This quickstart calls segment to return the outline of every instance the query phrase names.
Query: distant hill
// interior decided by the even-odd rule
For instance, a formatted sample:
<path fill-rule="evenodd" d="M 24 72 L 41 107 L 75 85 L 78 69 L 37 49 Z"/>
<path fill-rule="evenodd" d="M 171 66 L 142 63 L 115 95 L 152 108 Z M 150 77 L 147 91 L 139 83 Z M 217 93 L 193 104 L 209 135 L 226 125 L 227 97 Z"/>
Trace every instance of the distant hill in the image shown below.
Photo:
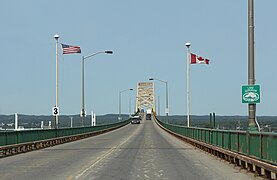
<path fill-rule="evenodd" d="M 55 125 L 55 118 L 54 116 L 36 115 L 28 115 L 18 114 L 19 124 L 19 126 L 23 126 L 26 128 L 36 128 L 41 126 L 41 120 L 45 124 L 43 125 L 48 126 L 50 120 L 53 129 Z M 70 127 L 71 120 L 71 116 L 73 120 L 73 127 L 78 127 L 82 126 L 82 121 L 80 115 L 62 115 L 60 116 L 59 117 L 59 127 Z M 96 121 L 98 125 L 105 124 L 113 123 L 118 121 L 118 115 L 116 114 L 106 114 L 108 115 L 104 115 L 96 116 Z M 0 125 L 3 129 L 4 128 L 9 124 L 13 124 L 15 119 L 15 115 L 0 115 Z M 85 125 L 87 126 L 91 125 L 91 116 L 89 115 L 85 117 Z M 123 120 L 124 119 L 128 119 L 129 115 L 122 115 Z"/>
<path fill-rule="evenodd" d="M 242 130 L 246 130 L 248 126 L 248 116 L 216 116 L 215 128 L 221 129 L 234 130 L 238 129 Z M 50 120 L 53 129 L 55 125 L 55 116 L 35 115 L 27 115 L 19 114 L 19 126 L 23 126 L 26 128 L 35 128 L 40 127 L 42 120 L 47 127 Z M 277 132 L 277 116 L 258 116 L 257 118 L 260 125 L 265 131 L 272 131 Z M 59 127 L 70 127 L 71 117 L 73 118 L 73 127 L 78 127 L 82 126 L 81 119 L 80 115 L 60 115 L 59 118 Z M 191 127 L 210 128 L 210 116 L 202 116 L 190 115 L 190 123 Z M 98 125 L 111 123 L 118 122 L 118 114 L 109 114 L 105 115 L 100 115 L 96 117 L 96 120 Z M 0 127 L 4 128 L 10 128 L 14 127 L 13 122 L 14 124 L 14 115 L 0 115 Z M 169 123 L 180 125 L 186 125 L 187 124 L 186 120 L 186 116 L 182 115 L 173 115 L 169 117 Z M 91 117 L 89 114 L 85 119 L 85 126 L 91 126 Z M 158 116 L 159 120 L 166 121 L 166 116 Z M 130 117 L 127 115 L 122 115 L 122 119 L 127 119 Z M 8 127 L 7 124 L 12 125 Z"/>

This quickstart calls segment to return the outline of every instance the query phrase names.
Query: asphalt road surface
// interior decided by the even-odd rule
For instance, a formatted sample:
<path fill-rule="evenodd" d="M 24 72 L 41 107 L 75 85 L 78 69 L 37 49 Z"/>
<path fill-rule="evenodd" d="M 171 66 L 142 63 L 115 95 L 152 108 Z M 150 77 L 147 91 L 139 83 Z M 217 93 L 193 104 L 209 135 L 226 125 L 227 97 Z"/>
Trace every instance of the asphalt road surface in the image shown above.
<path fill-rule="evenodd" d="M 213 156 L 199 150 L 190 145 L 185 143 L 162 130 L 151 120 L 143 120 L 139 125 L 128 125 L 115 131 L 78 141 L 57 146 L 0 159 L 0 180 L 11 179 L 22 179 L 26 180 L 49 179 L 53 180 L 57 179 L 68 180 L 74 179 L 109 180 L 155 179 L 162 180 L 205 180 L 236 179 L 240 180 L 253 179 L 260 179 L 251 174 Z"/>

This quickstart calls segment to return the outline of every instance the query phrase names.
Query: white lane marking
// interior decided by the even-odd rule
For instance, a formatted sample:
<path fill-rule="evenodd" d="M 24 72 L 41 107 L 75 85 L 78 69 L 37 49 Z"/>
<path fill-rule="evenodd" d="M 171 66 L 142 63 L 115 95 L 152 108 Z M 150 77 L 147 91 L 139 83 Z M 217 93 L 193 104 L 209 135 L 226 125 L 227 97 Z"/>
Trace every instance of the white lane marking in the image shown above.
<path fill-rule="evenodd" d="M 89 170 L 94 167 L 97 163 L 103 160 L 119 147 L 126 143 L 129 139 L 133 137 L 135 133 L 134 133 L 126 139 L 121 143 L 120 144 L 113 147 L 106 152 L 106 153 L 99 157 L 93 162 L 92 163 L 90 166 L 85 169 L 80 173 L 75 176 L 75 179 L 79 179 L 82 176 Z M 137 132 L 138 130 L 140 128 L 137 128 Z M 136 132 L 135 130 L 134 132 Z"/>
<path fill-rule="evenodd" d="M 150 177 L 148 175 L 144 174 L 144 177 L 148 179 L 150 179 Z"/>

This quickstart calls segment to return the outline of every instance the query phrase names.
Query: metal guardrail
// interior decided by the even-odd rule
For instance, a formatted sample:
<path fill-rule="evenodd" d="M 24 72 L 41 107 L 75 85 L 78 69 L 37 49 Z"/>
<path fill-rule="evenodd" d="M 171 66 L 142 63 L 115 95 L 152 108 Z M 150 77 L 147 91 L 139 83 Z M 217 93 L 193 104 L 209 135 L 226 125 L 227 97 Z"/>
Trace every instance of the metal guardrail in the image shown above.
<path fill-rule="evenodd" d="M 0 157 L 3 157 L 16 154 L 30 151 L 43 148 L 78 140 L 104 133 L 121 127 L 130 123 L 130 119 L 116 123 L 97 126 L 89 127 L 67 128 L 58 129 L 38 130 L 19 131 L 5 132 L 0 132 Z"/>
<path fill-rule="evenodd" d="M 170 124 L 168 124 L 157 119 L 156 120 L 157 124 L 164 129 L 187 142 L 196 146 L 203 150 L 212 154 L 244 168 L 251 172 L 261 175 L 267 178 L 276 179 L 277 169 L 277 133 L 261 133 L 255 132 L 237 131 L 219 130 L 202 128 L 188 127 Z"/>

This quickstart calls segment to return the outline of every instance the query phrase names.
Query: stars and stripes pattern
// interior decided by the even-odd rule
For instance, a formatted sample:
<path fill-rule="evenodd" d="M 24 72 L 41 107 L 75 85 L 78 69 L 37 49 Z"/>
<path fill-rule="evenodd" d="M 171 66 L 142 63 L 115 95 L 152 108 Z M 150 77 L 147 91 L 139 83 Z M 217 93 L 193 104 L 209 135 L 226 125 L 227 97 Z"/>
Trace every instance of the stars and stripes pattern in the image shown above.
<path fill-rule="evenodd" d="M 77 53 L 81 53 L 81 50 L 80 46 L 75 46 L 63 44 L 61 44 L 62 46 L 63 54 L 70 54 Z"/>

